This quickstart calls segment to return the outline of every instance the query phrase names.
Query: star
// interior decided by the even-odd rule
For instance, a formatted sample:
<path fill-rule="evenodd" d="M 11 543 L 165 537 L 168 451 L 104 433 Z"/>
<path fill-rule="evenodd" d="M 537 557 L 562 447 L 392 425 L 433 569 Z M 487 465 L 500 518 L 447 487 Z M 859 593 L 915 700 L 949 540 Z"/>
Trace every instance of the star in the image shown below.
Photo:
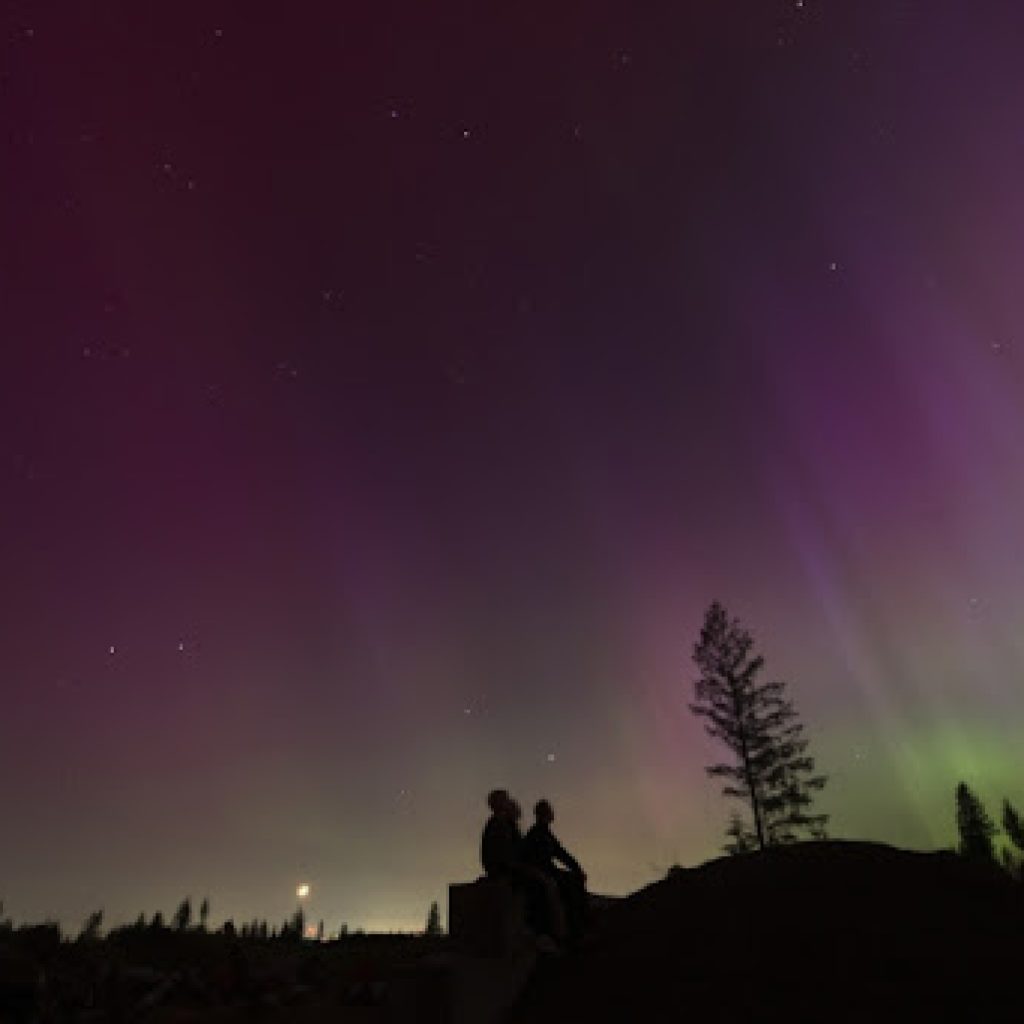
<path fill-rule="evenodd" d="M 554 763 L 556 759 L 556 754 L 550 751 L 547 755 L 546 760 L 550 763 Z"/>
<path fill-rule="evenodd" d="M 116 646 L 112 644 L 108 648 L 108 654 L 112 656 L 116 654 Z"/>

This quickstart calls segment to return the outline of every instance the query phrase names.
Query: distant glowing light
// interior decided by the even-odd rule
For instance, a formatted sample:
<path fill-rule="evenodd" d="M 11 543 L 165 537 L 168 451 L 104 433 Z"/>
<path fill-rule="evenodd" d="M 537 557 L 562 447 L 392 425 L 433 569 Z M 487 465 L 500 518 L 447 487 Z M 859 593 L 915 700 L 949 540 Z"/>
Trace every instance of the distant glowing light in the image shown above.
<path fill-rule="evenodd" d="M 299 899 L 304 899 L 308 897 L 310 893 L 310 885 L 307 883 L 300 883 L 296 889 L 296 894 Z"/>
<path fill-rule="evenodd" d="M 116 654 L 116 646 L 112 644 L 108 648 L 108 654 L 112 656 Z"/>

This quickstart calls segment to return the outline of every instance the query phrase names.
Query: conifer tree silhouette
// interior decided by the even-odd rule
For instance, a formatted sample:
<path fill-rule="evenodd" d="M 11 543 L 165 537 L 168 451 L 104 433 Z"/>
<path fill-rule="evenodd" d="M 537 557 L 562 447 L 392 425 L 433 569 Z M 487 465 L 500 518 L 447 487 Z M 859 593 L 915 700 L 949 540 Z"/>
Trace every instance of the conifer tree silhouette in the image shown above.
<path fill-rule="evenodd" d="M 722 604 L 715 600 L 706 612 L 699 642 L 694 645 L 693 658 L 702 674 L 694 685 L 696 701 L 689 706 L 693 713 L 706 719 L 705 728 L 709 735 L 722 741 L 734 757 L 734 763 L 713 764 L 705 769 L 710 776 L 726 779 L 722 794 L 745 801 L 751 809 L 753 831 L 730 828 L 730 850 L 750 839 L 758 848 L 796 841 L 799 829 L 809 831 L 812 837 L 823 838 L 828 815 L 809 813 L 814 792 L 822 790 L 828 778 L 814 774 L 814 759 L 807 754 L 808 741 L 803 737 L 803 727 L 781 681 L 760 682 L 757 677 L 765 665 L 762 655 L 752 655 L 753 637 L 735 618 L 731 620 Z"/>
<path fill-rule="evenodd" d="M 1003 831 L 1017 849 L 1024 853 L 1024 821 L 1009 801 L 1004 799 L 1002 818 Z"/>
<path fill-rule="evenodd" d="M 189 897 L 185 897 L 179 905 L 173 918 L 173 925 L 176 930 L 181 931 L 187 930 L 190 926 L 192 914 L 191 901 Z"/>
<path fill-rule="evenodd" d="M 427 936 L 438 936 L 442 934 L 439 907 L 436 900 L 431 903 L 429 910 L 424 933 Z"/>
<path fill-rule="evenodd" d="M 95 941 L 99 939 L 104 914 L 101 909 L 92 913 L 88 916 L 83 924 L 78 936 L 78 941 Z"/>
<path fill-rule="evenodd" d="M 202 931 L 206 931 L 207 927 L 210 909 L 209 899 L 205 896 L 200 905 L 199 914 L 199 926 Z"/>
<path fill-rule="evenodd" d="M 988 814 L 980 798 L 969 788 L 965 782 L 961 781 L 956 788 L 956 807 L 957 827 L 959 835 L 959 853 L 966 858 L 995 863 L 996 858 L 993 839 L 998 829 Z"/>

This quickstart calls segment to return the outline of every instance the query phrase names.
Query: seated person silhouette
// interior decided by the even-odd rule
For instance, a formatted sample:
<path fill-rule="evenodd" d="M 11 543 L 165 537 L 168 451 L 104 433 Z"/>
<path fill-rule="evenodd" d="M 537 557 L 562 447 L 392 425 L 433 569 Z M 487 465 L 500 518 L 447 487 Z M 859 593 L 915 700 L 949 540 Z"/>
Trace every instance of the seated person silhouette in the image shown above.
<path fill-rule="evenodd" d="M 488 879 L 502 880 L 525 889 L 528 909 L 528 923 L 543 936 L 548 936 L 548 944 L 540 943 L 542 950 L 564 939 L 566 933 L 564 916 L 556 884 L 553 878 L 534 865 L 528 864 L 523 859 L 523 842 L 518 823 L 521 811 L 517 802 L 503 789 L 495 789 L 489 794 L 487 801 L 492 813 L 484 828 L 481 843 L 481 861 Z"/>
<path fill-rule="evenodd" d="M 519 851 L 521 836 L 514 812 L 514 802 L 505 789 L 495 789 L 488 794 L 487 803 L 492 813 L 484 828 L 481 843 L 481 860 L 487 878 L 511 878 L 518 874 L 520 863 Z"/>
<path fill-rule="evenodd" d="M 538 869 L 555 882 L 564 914 L 569 943 L 576 944 L 580 941 L 587 923 L 588 898 L 586 892 L 586 875 L 579 863 L 559 842 L 550 829 L 554 818 L 554 811 L 549 801 L 542 799 L 535 806 L 535 822 L 523 839 L 521 856 L 527 865 Z"/>

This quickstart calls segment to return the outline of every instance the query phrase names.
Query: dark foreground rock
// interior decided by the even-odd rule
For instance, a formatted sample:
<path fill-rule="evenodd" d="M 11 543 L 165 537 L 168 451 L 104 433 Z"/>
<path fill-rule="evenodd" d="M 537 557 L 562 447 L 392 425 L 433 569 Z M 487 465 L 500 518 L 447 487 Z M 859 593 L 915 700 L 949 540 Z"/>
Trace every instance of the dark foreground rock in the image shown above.
<path fill-rule="evenodd" d="M 866 1020 L 1024 1020 L 1024 891 L 997 868 L 967 864 L 952 853 L 912 853 L 873 843 L 815 842 L 711 862 L 693 870 L 675 869 L 669 877 L 607 908 L 592 946 L 573 956 L 541 963 L 511 1018 L 517 1024 L 560 1022 L 684 1021 L 717 1022 L 862 1022 Z"/>

